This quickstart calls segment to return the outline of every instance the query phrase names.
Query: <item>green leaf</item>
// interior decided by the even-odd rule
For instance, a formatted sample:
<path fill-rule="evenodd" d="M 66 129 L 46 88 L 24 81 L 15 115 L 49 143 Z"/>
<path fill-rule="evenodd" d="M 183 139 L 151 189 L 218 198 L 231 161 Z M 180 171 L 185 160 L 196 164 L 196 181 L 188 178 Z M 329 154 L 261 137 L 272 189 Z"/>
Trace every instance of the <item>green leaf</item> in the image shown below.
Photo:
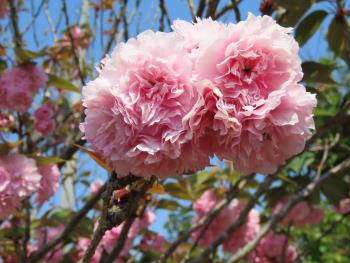
<path fill-rule="evenodd" d="M 337 56 L 341 55 L 343 53 L 345 46 L 345 37 L 346 25 L 345 25 L 335 16 L 332 20 L 329 27 L 327 37 L 329 47 L 335 54 Z"/>
<path fill-rule="evenodd" d="M 177 202 L 174 200 L 165 199 L 161 199 L 157 202 L 156 207 L 160 209 L 164 209 L 173 211 L 178 209 L 178 208 L 182 206 Z"/>
<path fill-rule="evenodd" d="M 303 63 L 302 64 L 302 69 L 304 73 L 304 77 L 303 80 L 307 82 L 314 83 L 337 84 L 336 83 L 331 76 L 332 72 L 335 68 L 336 67 L 332 64 L 322 64 L 317 62 L 311 61 L 307 61 Z"/>
<path fill-rule="evenodd" d="M 21 47 L 15 47 L 14 50 L 16 58 L 20 63 L 28 62 L 36 58 L 41 57 L 45 55 L 46 55 L 46 49 L 43 49 L 37 52 L 35 52 L 20 48 Z"/>
<path fill-rule="evenodd" d="M 50 85 L 55 87 L 61 89 L 74 92 L 76 93 L 80 93 L 80 92 L 79 88 L 74 85 L 69 81 L 55 75 L 49 74 L 48 86 L 49 85 L 50 87 Z"/>
<path fill-rule="evenodd" d="M 279 13 L 277 17 L 277 20 L 284 26 L 295 26 L 300 19 L 310 7 L 314 4 L 314 0 L 292 0 L 294 1 L 288 0 L 275 0 L 278 6 L 279 6 L 285 9 L 285 12 Z"/>
<path fill-rule="evenodd" d="M 168 183 L 164 185 L 164 187 L 167 193 L 174 197 L 175 197 L 186 200 L 193 201 L 194 201 L 194 198 L 188 192 L 186 187 L 183 187 L 183 186 L 176 182 L 172 183 Z"/>
<path fill-rule="evenodd" d="M 49 164 L 54 164 L 63 163 L 66 161 L 60 158 L 55 156 L 51 157 L 35 156 L 31 156 L 31 158 L 35 159 L 36 162 L 38 166 L 43 166 Z"/>
<path fill-rule="evenodd" d="M 328 14 L 326 11 L 321 10 L 317 10 L 309 14 L 301 21 L 296 30 L 295 35 L 296 40 L 299 42 L 300 46 L 303 46 L 312 36 L 318 29 Z"/>

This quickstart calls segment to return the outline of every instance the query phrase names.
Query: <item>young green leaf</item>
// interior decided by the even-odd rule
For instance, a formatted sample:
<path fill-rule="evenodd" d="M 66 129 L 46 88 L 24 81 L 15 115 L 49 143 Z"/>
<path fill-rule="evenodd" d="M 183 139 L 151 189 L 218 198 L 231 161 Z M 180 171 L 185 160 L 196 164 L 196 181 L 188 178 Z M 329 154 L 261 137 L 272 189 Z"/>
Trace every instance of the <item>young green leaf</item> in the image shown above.
<path fill-rule="evenodd" d="M 298 42 L 300 46 L 303 46 L 315 33 L 319 28 L 322 23 L 327 16 L 329 14 L 325 11 L 321 10 L 317 10 L 309 14 L 301 21 L 296 30 L 296 32 L 295 37 Z"/>

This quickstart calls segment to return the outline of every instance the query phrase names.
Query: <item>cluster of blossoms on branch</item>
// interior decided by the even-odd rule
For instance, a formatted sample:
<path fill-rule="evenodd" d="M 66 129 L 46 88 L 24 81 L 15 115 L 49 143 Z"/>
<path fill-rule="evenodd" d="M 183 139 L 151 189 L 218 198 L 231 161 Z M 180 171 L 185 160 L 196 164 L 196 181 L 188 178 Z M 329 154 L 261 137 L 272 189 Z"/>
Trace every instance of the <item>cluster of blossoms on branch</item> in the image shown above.
<path fill-rule="evenodd" d="M 272 229 L 260 242 L 256 248 L 249 254 L 249 261 L 253 263 L 284 262 L 288 263 L 296 260 L 298 254 L 294 246 L 289 243 L 288 236 L 284 234 L 275 234 Z M 223 209 L 207 227 L 199 227 L 192 235 L 193 241 L 199 240 L 198 244 L 203 247 L 208 247 L 224 233 L 232 223 L 236 221 L 245 205 L 244 203 L 236 199 L 234 199 Z M 223 251 L 235 253 L 255 237 L 260 229 L 260 215 L 257 210 L 252 209 L 249 213 L 245 221 L 237 230 L 233 231 L 223 243 Z M 313 207 L 305 201 L 301 201 L 282 219 L 280 226 L 291 226 L 300 227 L 306 224 L 317 224 L 323 219 L 324 215 L 322 208 Z M 197 223 L 211 211 L 220 200 L 216 195 L 213 189 L 205 191 L 200 198 L 192 205 L 196 215 L 193 220 L 193 223 Z M 287 200 L 282 201 L 284 202 L 280 202 L 274 207 L 273 212 L 278 212 Z"/>
<path fill-rule="evenodd" d="M 291 29 L 280 27 L 270 16 L 257 17 L 250 14 L 247 20 L 236 24 L 225 24 L 208 19 L 202 20 L 193 23 L 177 20 L 172 25 L 173 31 L 169 33 L 147 31 L 117 46 L 112 53 L 102 61 L 99 76 L 83 88 L 83 101 L 86 117 L 81 127 L 86 139 L 101 158 L 114 168 L 119 176 L 131 174 L 148 178 L 153 175 L 163 178 L 176 175 L 195 172 L 202 169 L 209 164 L 210 157 L 215 155 L 222 159 L 232 160 L 236 170 L 245 173 L 257 172 L 270 173 L 292 156 L 302 151 L 314 125 L 312 111 L 316 104 L 316 98 L 299 83 L 302 79 L 301 62 L 298 56 L 298 45 L 291 35 Z"/>
<path fill-rule="evenodd" d="M 0 81 L 0 109 L 7 109 L 10 111 L 25 112 L 29 109 L 32 104 L 33 98 L 33 94 L 36 94 L 39 90 L 41 88 L 45 87 L 46 85 L 47 78 L 43 70 L 39 67 L 35 65 L 31 64 L 24 65 L 5 70 L 2 74 Z"/>
<path fill-rule="evenodd" d="M 49 164 L 38 167 L 35 160 L 20 154 L 11 154 L 9 155 L 0 157 L 0 219 L 3 219 L 16 212 L 16 211 L 21 205 L 22 201 L 30 197 L 34 194 L 36 194 L 36 202 L 41 205 L 55 193 L 59 185 L 60 172 L 57 165 Z"/>

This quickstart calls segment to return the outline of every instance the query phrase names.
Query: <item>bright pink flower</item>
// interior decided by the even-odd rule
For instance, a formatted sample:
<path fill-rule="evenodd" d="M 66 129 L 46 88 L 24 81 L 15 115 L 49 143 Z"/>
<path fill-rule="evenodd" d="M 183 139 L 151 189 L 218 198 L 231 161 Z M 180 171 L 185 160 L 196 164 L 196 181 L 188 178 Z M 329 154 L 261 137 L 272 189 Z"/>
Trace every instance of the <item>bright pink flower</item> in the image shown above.
<path fill-rule="evenodd" d="M 83 88 L 83 96 L 86 118 L 81 127 L 86 139 L 92 146 L 106 161 L 112 165 L 119 176 L 131 174 L 148 178 L 152 175 L 166 177 L 201 170 L 210 162 L 208 156 L 192 145 L 187 137 L 183 135 L 183 117 L 191 111 L 198 98 L 198 93 L 192 82 L 192 63 L 182 44 L 178 42 L 173 33 L 166 33 L 147 31 L 137 37 L 117 46 L 110 57 L 105 58 L 99 77 Z"/>
<path fill-rule="evenodd" d="M 4 18 L 7 12 L 7 0 L 0 0 L 0 19 Z"/>
<path fill-rule="evenodd" d="M 59 186 L 60 174 L 60 172 L 56 164 L 49 164 L 45 165 L 38 168 L 38 171 L 42 176 L 40 183 L 40 188 L 36 197 L 36 201 L 38 201 L 40 205 L 41 204 L 42 204 L 46 201 L 51 197 L 52 197 L 57 190 Z"/>
<path fill-rule="evenodd" d="M 97 180 L 91 184 L 90 187 L 90 191 L 92 194 L 96 194 L 99 190 L 103 184 L 103 181 L 101 180 Z"/>
<path fill-rule="evenodd" d="M 249 256 L 250 262 L 257 263 L 269 263 L 280 262 L 284 254 L 283 262 L 290 263 L 295 261 L 298 255 L 296 250 L 288 241 L 285 235 L 276 234 L 271 231 L 261 240 L 259 244 L 256 248 Z"/>
<path fill-rule="evenodd" d="M 205 81 L 204 97 L 195 111 L 189 116 L 191 125 L 203 133 L 196 136 L 207 138 L 207 130 L 216 135 L 228 134 L 221 139 L 218 146 L 214 139 L 215 154 L 221 158 L 232 160 L 236 169 L 245 173 L 257 172 L 268 173 L 274 172 L 277 166 L 284 163 L 286 159 L 302 151 L 310 133 L 309 129 L 314 127 L 312 116 L 312 111 L 316 104 L 315 96 L 305 91 L 304 87 L 296 83 L 302 79 L 301 64 L 298 55 L 298 45 L 291 35 L 291 29 L 280 27 L 270 16 L 256 17 L 250 14 L 247 20 L 234 25 L 230 24 L 224 28 L 213 21 L 206 21 L 217 33 L 211 35 L 210 40 L 201 37 L 196 47 L 196 52 L 191 55 L 195 62 L 193 75 L 199 86 Z M 189 35 L 182 32 L 196 31 L 197 23 L 192 26 L 187 23 L 179 23 L 173 27 L 178 35 Z M 209 116 L 219 122 L 213 130 Z M 284 147 L 278 147 L 283 143 Z"/>
<path fill-rule="evenodd" d="M 17 155 L 12 155 L 0 157 L 0 218 L 4 218 L 11 214 L 15 212 L 19 205 L 22 200 L 36 192 L 37 192 L 40 186 L 40 181 L 42 176 L 39 173 L 34 160 L 30 159 L 23 155 L 15 154 Z"/>
<path fill-rule="evenodd" d="M 205 247 L 209 246 L 213 242 L 222 234 L 223 234 L 230 225 L 237 220 L 241 212 L 245 205 L 237 200 L 233 200 L 230 204 L 221 211 L 209 226 L 200 240 L 198 245 Z M 259 222 L 260 222 L 259 214 L 253 209 L 248 215 L 245 223 L 231 234 L 223 243 L 223 249 L 226 251 L 234 252 L 254 238 L 260 228 Z M 219 200 L 216 197 L 213 190 L 207 190 L 193 205 L 194 210 L 197 214 L 193 221 L 195 223 L 197 222 L 211 210 Z M 196 240 L 201 232 L 202 228 L 200 228 L 192 234 L 192 239 Z"/>

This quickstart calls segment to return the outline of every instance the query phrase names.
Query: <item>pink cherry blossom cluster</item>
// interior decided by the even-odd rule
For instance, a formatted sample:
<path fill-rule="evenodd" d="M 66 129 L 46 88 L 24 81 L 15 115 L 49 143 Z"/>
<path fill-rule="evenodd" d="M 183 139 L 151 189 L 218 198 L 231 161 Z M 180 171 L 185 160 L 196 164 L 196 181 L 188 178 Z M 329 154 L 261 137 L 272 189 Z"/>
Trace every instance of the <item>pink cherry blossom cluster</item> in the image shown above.
<path fill-rule="evenodd" d="M 337 207 L 335 207 L 335 211 L 341 214 L 346 214 L 350 213 L 350 191 L 349 193 L 349 197 L 347 198 L 345 198 L 339 201 L 339 203 Z"/>
<path fill-rule="evenodd" d="M 51 197 L 57 191 L 60 174 L 57 166 L 52 164 L 37 167 L 35 160 L 26 157 L 26 156 L 19 154 L 14 154 L 6 156 L 0 156 L 0 219 L 5 218 L 14 213 L 20 206 L 22 201 L 37 192 L 36 199 L 39 204 L 43 203 Z"/>
<path fill-rule="evenodd" d="M 86 139 L 100 156 L 113 167 L 119 176 L 131 174 L 148 178 L 152 175 L 166 177 L 197 171 L 209 165 L 209 157 L 215 155 L 223 159 L 232 160 L 236 169 L 244 173 L 258 172 L 263 173 L 270 173 L 292 156 L 302 151 L 314 125 L 312 111 L 316 104 L 315 95 L 309 93 L 299 82 L 302 78 L 301 62 L 298 56 L 298 45 L 291 35 L 291 29 L 279 26 L 270 16 L 257 17 L 250 14 L 247 20 L 236 24 L 225 24 L 208 19 L 202 20 L 198 19 L 194 24 L 178 20 L 172 25 L 173 31 L 169 33 L 146 31 L 124 43 L 117 45 L 111 55 L 102 60 L 99 76 L 83 88 L 83 101 L 86 117 L 81 127 Z"/>
<path fill-rule="evenodd" d="M 0 0 L 0 19 L 4 18 L 7 12 L 7 0 Z"/>
<path fill-rule="evenodd" d="M 223 234 L 230 225 L 237 220 L 241 212 L 245 205 L 238 200 L 234 200 L 220 212 L 205 231 L 198 244 L 203 247 L 208 247 L 213 242 L 222 234 Z M 251 210 L 244 224 L 232 233 L 223 243 L 223 250 L 230 252 L 234 252 L 253 239 L 260 229 L 260 220 L 258 212 L 254 210 Z M 196 217 L 193 219 L 193 223 L 198 222 L 201 218 L 205 216 L 212 210 L 219 200 L 215 195 L 214 190 L 208 190 L 202 194 L 202 196 L 194 203 L 193 208 L 196 213 Z M 192 240 L 197 240 L 203 228 L 198 228 L 192 235 Z"/>
<path fill-rule="evenodd" d="M 127 239 L 121 252 L 118 258 L 113 263 L 120 263 L 124 262 L 123 257 L 128 256 L 129 252 L 133 246 L 134 241 L 139 232 L 148 228 L 148 226 L 154 222 L 155 218 L 155 213 L 146 210 L 142 217 L 139 217 L 135 219 L 127 235 Z M 119 238 L 124 225 L 124 222 L 122 224 L 107 231 L 103 237 L 92 258 L 90 262 L 95 263 L 100 262 L 101 256 L 105 253 L 110 254 L 117 242 Z M 89 245 L 91 240 L 88 238 L 80 238 L 76 246 L 78 253 L 78 260 L 84 256 L 85 252 Z"/>
<path fill-rule="evenodd" d="M 73 43 L 74 47 L 88 48 L 87 47 L 90 41 L 89 36 L 80 28 L 81 27 L 75 26 L 70 29 L 70 33 L 73 40 Z M 68 32 L 67 32 L 59 42 L 61 45 L 66 46 L 71 46 L 71 40 L 69 35 Z"/>
<path fill-rule="evenodd" d="M 301 201 L 295 205 L 279 223 L 280 225 L 289 226 L 287 225 L 303 226 L 307 224 L 311 225 L 320 223 L 320 222 L 324 217 L 324 213 L 322 209 L 317 207 L 315 207 L 309 204 L 305 201 Z M 285 204 L 287 200 L 287 198 L 283 198 L 285 199 L 277 203 L 273 210 L 274 213 L 278 213 Z"/>
<path fill-rule="evenodd" d="M 31 105 L 33 100 L 33 94 L 38 92 L 39 89 L 45 87 L 47 79 L 46 75 L 41 68 L 32 64 L 28 64 L 21 66 L 12 68 L 4 71 L 0 79 L 0 109 L 5 108 L 11 111 L 26 112 Z"/>
<path fill-rule="evenodd" d="M 43 105 L 36 110 L 34 114 L 34 128 L 43 135 L 46 136 L 50 135 L 54 130 L 56 126 L 56 124 L 53 118 L 53 111 L 51 107 L 44 105 Z"/>
<path fill-rule="evenodd" d="M 249 256 L 249 261 L 253 263 L 260 263 L 281 262 L 281 258 L 284 256 L 283 262 L 293 262 L 297 257 L 296 249 L 289 243 L 286 235 L 276 234 L 274 232 L 270 231 L 260 242 L 254 251 Z M 209 226 L 204 232 L 198 244 L 203 247 L 207 247 L 223 234 L 231 224 L 237 220 L 245 204 L 237 200 L 234 200 L 218 214 Z M 235 252 L 238 250 L 254 238 L 260 230 L 260 217 L 258 212 L 253 209 L 248 215 L 245 222 L 226 239 L 223 243 L 223 250 L 229 252 Z M 219 200 L 212 189 L 204 192 L 200 198 L 193 204 L 193 208 L 196 213 L 196 215 L 193 220 L 194 224 L 204 217 L 215 207 Z M 192 234 L 192 240 L 197 240 L 203 228 L 201 227 Z"/>
<path fill-rule="evenodd" d="M 288 242 L 288 237 L 283 234 L 276 234 L 271 230 L 260 242 L 253 252 L 249 256 L 249 261 L 253 263 L 264 263 L 281 262 L 290 263 L 295 262 L 298 256 L 296 249 Z"/>

